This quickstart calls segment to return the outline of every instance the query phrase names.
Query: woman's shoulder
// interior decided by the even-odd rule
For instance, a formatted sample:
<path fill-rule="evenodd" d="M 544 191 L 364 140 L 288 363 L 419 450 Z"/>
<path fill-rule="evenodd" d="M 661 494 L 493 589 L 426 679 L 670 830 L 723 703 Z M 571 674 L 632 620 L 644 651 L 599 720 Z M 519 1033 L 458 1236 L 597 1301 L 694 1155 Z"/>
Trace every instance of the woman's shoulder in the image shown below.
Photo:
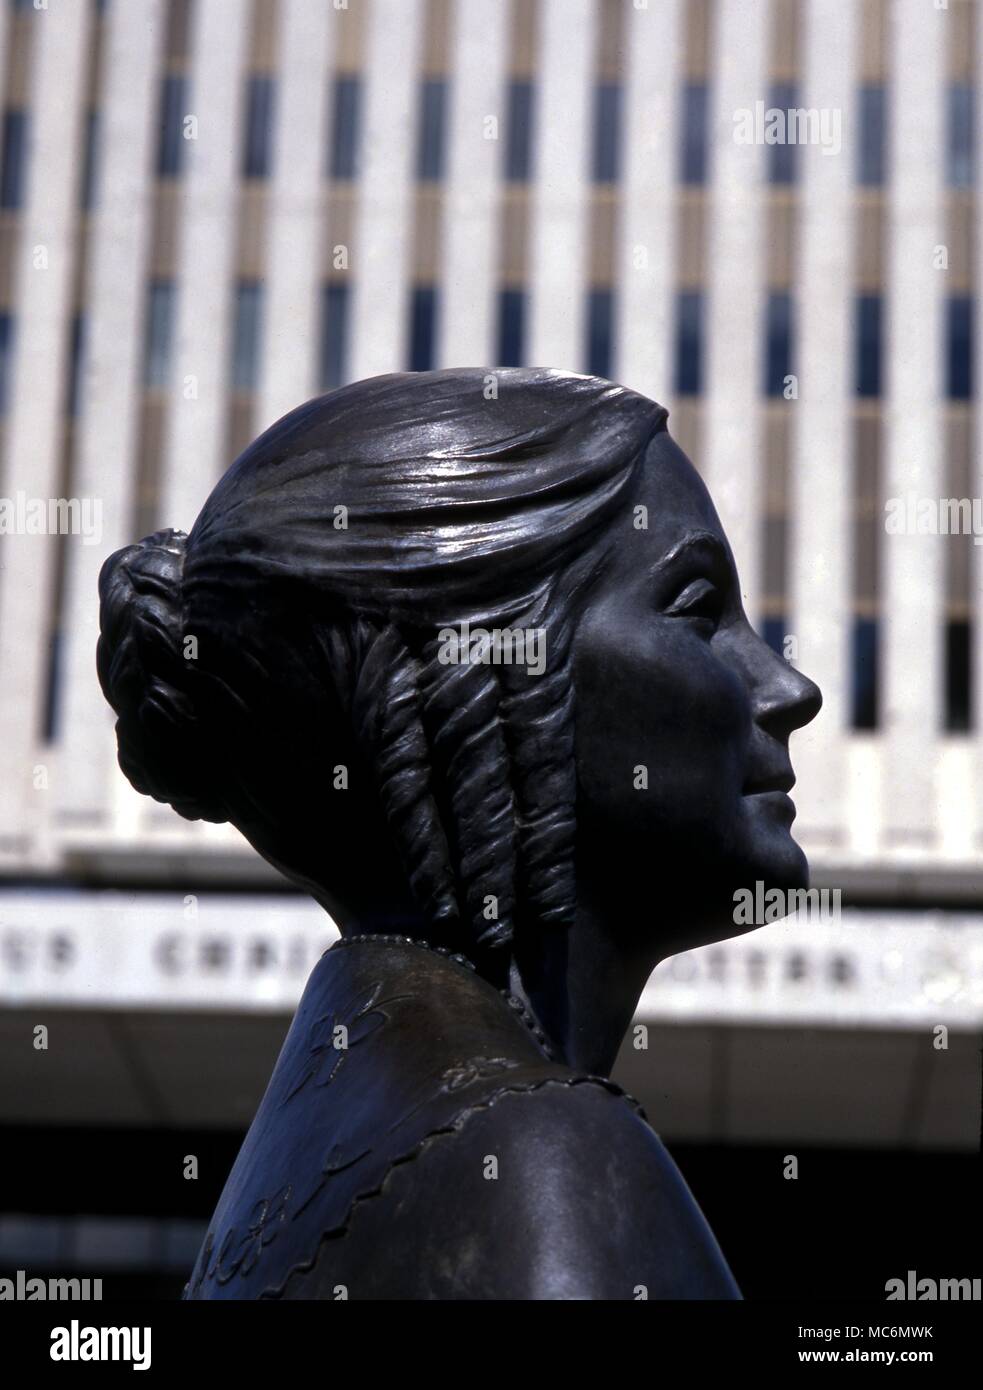
<path fill-rule="evenodd" d="M 431 1136 L 412 1161 L 392 1170 L 378 1199 L 355 1212 L 343 1245 L 332 1252 L 330 1279 L 341 1280 L 346 1268 L 353 1285 L 352 1296 L 440 1298 L 552 1299 L 731 1298 L 740 1296 L 711 1232 L 669 1154 L 635 1103 L 610 1082 L 558 1069 L 539 1084 L 519 1089 L 502 1088 L 461 1113 L 452 1127 Z M 367 1265 L 360 1256 L 386 1240 L 387 1268 Z M 409 1269 L 412 1287 L 394 1287 Z"/>

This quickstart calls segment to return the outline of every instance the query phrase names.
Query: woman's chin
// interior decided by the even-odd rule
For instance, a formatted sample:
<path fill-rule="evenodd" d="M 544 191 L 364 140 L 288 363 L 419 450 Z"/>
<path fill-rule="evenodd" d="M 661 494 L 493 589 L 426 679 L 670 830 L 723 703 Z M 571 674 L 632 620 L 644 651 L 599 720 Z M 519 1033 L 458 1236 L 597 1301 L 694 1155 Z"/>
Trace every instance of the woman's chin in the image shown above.
<path fill-rule="evenodd" d="M 704 899 L 689 915 L 687 938 L 676 950 L 685 950 L 716 943 L 742 935 L 785 917 L 797 907 L 795 896 L 809 886 L 809 866 L 804 852 L 787 831 L 754 845 L 754 851 L 717 878 L 710 900 Z"/>
<path fill-rule="evenodd" d="M 808 862 L 804 852 L 792 835 L 791 828 L 795 815 L 795 807 L 789 796 L 782 792 L 769 792 L 744 797 L 742 818 L 744 861 L 735 877 L 735 886 L 754 888 L 760 882 L 767 888 L 788 892 L 807 888 L 809 880 Z"/>

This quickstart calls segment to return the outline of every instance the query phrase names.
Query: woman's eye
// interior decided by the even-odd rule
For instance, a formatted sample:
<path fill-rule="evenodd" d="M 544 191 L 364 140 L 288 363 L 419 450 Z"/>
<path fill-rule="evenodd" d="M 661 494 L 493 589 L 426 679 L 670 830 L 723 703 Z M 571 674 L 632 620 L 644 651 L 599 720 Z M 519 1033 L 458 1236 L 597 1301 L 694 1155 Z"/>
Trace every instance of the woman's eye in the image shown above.
<path fill-rule="evenodd" d="M 664 611 L 669 615 L 704 619 L 714 624 L 719 620 L 722 608 L 722 595 L 719 587 L 704 577 L 688 583 Z"/>

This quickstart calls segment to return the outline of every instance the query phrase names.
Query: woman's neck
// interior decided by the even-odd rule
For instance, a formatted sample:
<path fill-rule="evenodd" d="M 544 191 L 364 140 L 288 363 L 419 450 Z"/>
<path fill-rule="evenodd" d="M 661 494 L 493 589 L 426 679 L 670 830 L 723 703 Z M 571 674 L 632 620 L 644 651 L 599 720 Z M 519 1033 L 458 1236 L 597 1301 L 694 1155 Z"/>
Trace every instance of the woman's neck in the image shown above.
<path fill-rule="evenodd" d="M 573 925 L 547 929 L 526 945 L 518 941 L 511 972 L 510 989 L 525 1001 L 567 1064 L 576 1070 L 603 1076 L 609 1075 L 646 982 L 657 961 L 649 952 L 633 951 L 607 933 L 587 904 L 580 904 Z"/>

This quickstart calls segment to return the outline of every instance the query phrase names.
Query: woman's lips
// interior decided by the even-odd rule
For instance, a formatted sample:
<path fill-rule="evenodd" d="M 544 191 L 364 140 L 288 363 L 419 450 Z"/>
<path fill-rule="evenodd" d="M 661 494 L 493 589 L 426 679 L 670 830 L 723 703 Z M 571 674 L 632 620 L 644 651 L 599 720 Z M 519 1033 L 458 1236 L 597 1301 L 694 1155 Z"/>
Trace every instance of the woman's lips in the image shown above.
<path fill-rule="evenodd" d="M 744 795 L 754 798 L 756 804 L 760 804 L 786 819 L 790 825 L 796 815 L 796 805 L 787 792 L 777 787 L 769 789 L 748 792 Z"/>
<path fill-rule="evenodd" d="M 744 788 L 744 796 L 755 798 L 755 804 L 762 807 L 767 813 L 783 821 L 788 828 L 796 817 L 796 806 L 788 794 L 795 784 L 795 777 L 790 764 L 777 767 L 773 766 L 749 779 Z"/>
<path fill-rule="evenodd" d="M 762 795 L 775 793 L 788 794 L 795 785 L 795 775 L 790 767 L 785 770 L 773 772 L 750 779 L 745 785 L 743 795 Z"/>

